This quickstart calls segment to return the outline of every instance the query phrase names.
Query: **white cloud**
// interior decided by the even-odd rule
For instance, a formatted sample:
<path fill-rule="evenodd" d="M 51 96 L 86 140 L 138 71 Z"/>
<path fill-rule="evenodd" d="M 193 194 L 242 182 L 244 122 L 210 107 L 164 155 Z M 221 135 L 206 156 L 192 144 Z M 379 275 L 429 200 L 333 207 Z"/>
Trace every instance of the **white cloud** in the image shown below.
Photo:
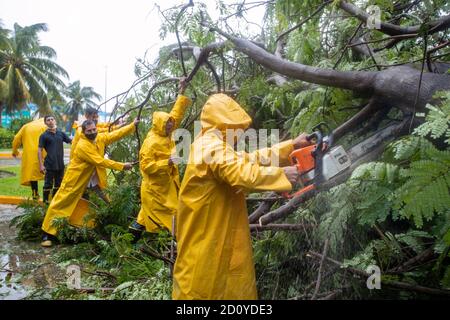
<path fill-rule="evenodd" d="M 14 1 L 0 1 L 1 18 L 5 28 L 12 29 L 15 22 L 23 26 L 39 23 L 47 23 L 50 31 L 39 34 L 42 44 L 47 45 L 55 49 L 58 55 L 56 61 L 67 70 L 70 76 L 70 81 L 80 80 L 83 86 L 91 86 L 104 97 L 105 93 L 105 73 L 107 76 L 107 96 L 111 97 L 127 89 L 135 79 L 134 72 L 134 64 L 137 57 L 142 57 L 147 49 L 151 48 L 155 56 L 160 45 L 159 32 L 160 21 L 158 13 L 154 7 L 155 1 L 141 0 L 120 1 L 96 0 L 59 1 L 51 0 L 14 0 Z M 160 6 L 167 8 L 175 4 L 184 3 L 176 0 L 166 0 Z"/>
<path fill-rule="evenodd" d="M 46 23 L 50 31 L 39 34 L 42 44 L 47 45 L 55 49 L 58 55 L 56 61 L 67 70 L 70 76 L 70 82 L 80 80 L 82 86 L 91 86 L 105 98 L 105 83 L 108 98 L 127 90 L 135 79 L 134 72 L 134 65 L 137 57 L 143 57 L 147 49 L 150 49 L 146 57 L 151 60 L 155 58 L 162 44 L 159 38 L 160 16 L 155 6 L 155 2 L 163 9 L 187 3 L 187 0 L 166 0 L 162 1 L 134 0 L 125 1 L 121 0 L 4 0 L 0 2 L 0 18 L 6 28 L 12 29 L 15 22 L 23 26 L 39 23 Z M 215 1 L 207 0 L 208 11 L 214 19 L 218 17 L 216 10 Z M 175 43 L 175 36 L 171 35 L 167 42 Z M 255 13 L 259 21 L 262 17 L 262 11 Z M 113 108 L 114 102 L 110 102 L 107 107 L 109 111 Z M 233 4 L 238 1 L 230 0 Z"/>

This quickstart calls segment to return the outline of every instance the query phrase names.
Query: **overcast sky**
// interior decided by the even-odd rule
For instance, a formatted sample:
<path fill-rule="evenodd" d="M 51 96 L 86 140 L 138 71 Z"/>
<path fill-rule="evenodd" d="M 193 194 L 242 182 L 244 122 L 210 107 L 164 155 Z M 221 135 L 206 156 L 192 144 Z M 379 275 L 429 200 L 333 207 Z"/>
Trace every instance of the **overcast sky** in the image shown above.
<path fill-rule="evenodd" d="M 60 0 L 0 0 L 0 17 L 6 29 L 12 29 L 15 22 L 23 26 L 39 23 L 47 23 L 49 31 L 40 33 L 41 44 L 50 46 L 57 51 L 57 62 L 69 73 L 70 81 L 80 80 L 82 86 L 92 86 L 104 99 L 105 95 L 105 81 L 107 97 L 113 96 L 127 89 L 135 79 L 134 72 L 134 66 L 136 58 L 144 56 L 146 50 L 150 48 L 155 58 L 161 43 L 159 36 L 160 18 L 154 5 L 157 1 L 162 9 L 187 2 L 182 0 L 166 0 L 162 1 L 136 0 L 123 1 L 115 0 L 78 0 L 74 1 Z"/>
<path fill-rule="evenodd" d="M 160 1 L 137 0 L 0 0 L 0 18 L 5 28 L 12 30 L 15 22 L 23 26 L 39 23 L 47 23 L 49 31 L 40 33 L 41 44 L 51 47 L 57 51 L 57 61 L 69 74 L 71 82 L 80 80 L 82 86 L 92 86 L 103 98 L 110 98 L 128 89 L 135 79 L 134 68 L 136 58 L 142 58 L 148 49 L 147 57 L 152 61 L 156 58 L 160 47 L 169 43 L 176 43 L 175 34 L 170 35 L 164 44 L 159 40 L 160 16 L 155 6 L 156 2 L 163 10 L 178 5 L 186 4 L 188 0 L 168 0 Z M 203 1 L 208 4 L 208 12 L 214 20 L 218 17 L 214 0 Z M 251 10 L 250 17 L 260 21 L 264 11 L 263 7 Z M 108 111 L 112 109 L 114 102 L 112 101 L 107 105 Z M 230 3 L 236 3 L 236 0 L 230 0 Z"/>

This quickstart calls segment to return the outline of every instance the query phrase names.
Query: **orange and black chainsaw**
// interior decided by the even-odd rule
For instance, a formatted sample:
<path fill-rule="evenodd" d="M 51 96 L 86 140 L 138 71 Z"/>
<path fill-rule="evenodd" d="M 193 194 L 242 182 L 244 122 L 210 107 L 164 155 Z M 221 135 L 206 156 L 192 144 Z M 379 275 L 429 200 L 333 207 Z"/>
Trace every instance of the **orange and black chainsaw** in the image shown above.
<path fill-rule="evenodd" d="M 348 170 L 352 163 L 359 162 L 367 154 L 376 148 L 385 143 L 392 140 L 396 133 L 404 126 L 404 122 L 392 122 L 355 145 L 351 147 L 346 151 L 341 145 L 333 146 L 333 136 L 330 129 L 325 123 L 321 123 L 313 128 L 313 132 L 306 138 L 310 141 L 313 140 L 315 144 L 299 149 L 293 151 L 289 157 L 291 164 L 296 166 L 300 176 L 297 185 L 294 189 L 298 191 L 291 193 L 283 193 L 283 197 L 290 198 L 299 196 L 317 188 L 322 183 Z M 328 136 L 323 136 L 324 128 L 328 130 Z"/>
<path fill-rule="evenodd" d="M 295 150 L 291 153 L 289 157 L 291 164 L 296 166 L 300 177 L 298 181 L 299 190 L 293 193 L 284 193 L 283 196 L 290 198 L 301 195 L 311 190 L 315 189 L 318 184 L 335 176 L 348 168 L 351 164 L 351 159 L 342 146 L 332 146 L 333 141 L 333 137 L 331 133 L 324 137 L 322 128 L 326 128 L 330 132 L 329 128 L 325 123 L 321 123 L 313 128 L 313 133 L 307 136 L 307 141 L 313 141 L 316 143 L 309 146 Z"/>

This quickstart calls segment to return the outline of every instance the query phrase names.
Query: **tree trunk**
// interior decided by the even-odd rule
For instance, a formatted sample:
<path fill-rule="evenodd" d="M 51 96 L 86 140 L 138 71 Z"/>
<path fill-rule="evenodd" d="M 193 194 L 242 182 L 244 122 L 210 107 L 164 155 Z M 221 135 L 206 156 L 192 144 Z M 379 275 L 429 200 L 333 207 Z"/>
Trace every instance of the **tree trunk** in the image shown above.
<path fill-rule="evenodd" d="M 434 93 L 439 90 L 450 90 L 450 75 L 424 72 L 420 82 L 421 71 L 408 66 L 399 66 L 376 72 L 354 71 L 339 71 L 308 66 L 282 59 L 272 54 L 248 40 L 231 36 L 218 29 L 214 29 L 234 44 L 236 50 L 245 54 L 257 63 L 277 73 L 291 78 L 321 85 L 350 90 L 364 94 L 374 102 L 381 106 L 397 107 L 407 114 L 424 110 L 426 103 L 430 101 Z M 420 84 L 420 91 L 416 103 L 416 98 Z"/>

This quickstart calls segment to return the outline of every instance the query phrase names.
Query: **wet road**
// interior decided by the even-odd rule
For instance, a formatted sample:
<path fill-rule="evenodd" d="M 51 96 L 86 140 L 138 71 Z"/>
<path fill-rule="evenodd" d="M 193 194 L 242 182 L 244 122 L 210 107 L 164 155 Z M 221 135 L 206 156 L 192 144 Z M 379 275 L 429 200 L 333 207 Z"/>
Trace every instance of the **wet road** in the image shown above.
<path fill-rule="evenodd" d="M 22 241 L 16 240 L 16 229 L 13 227 L 9 227 L 10 221 L 15 217 L 23 213 L 22 209 L 18 208 L 13 205 L 4 205 L 0 204 L 0 300 L 13 300 L 31 298 L 31 294 L 38 289 L 44 289 L 43 292 L 47 289 L 54 288 L 59 280 L 61 281 L 62 272 L 58 266 L 50 259 L 50 255 L 55 248 L 47 249 L 42 248 L 39 243 Z"/>

